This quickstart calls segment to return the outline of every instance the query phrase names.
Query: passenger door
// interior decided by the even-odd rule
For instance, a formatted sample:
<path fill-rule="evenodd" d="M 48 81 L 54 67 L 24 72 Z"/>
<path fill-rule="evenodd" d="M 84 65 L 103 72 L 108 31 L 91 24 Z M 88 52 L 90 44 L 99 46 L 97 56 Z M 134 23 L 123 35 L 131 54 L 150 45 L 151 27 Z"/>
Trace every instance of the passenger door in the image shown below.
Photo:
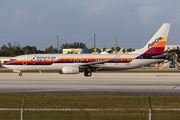
<path fill-rule="evenodd" d="M 27 65 L 27 60 L 29 59 L 25 58 L 24 59 L 22 62 L 23 65 Z"/>

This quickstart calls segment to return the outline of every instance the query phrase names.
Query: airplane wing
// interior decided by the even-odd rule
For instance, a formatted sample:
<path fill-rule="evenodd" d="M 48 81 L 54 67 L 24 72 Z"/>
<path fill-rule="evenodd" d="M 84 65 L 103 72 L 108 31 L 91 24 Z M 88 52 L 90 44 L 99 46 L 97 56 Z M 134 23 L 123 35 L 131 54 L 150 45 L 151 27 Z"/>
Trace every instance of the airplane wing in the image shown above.
<path fill-rule="evenodd" d="M 159 55 L 153 56 L 151 57 L 157 59 L 160 58 L 164 58 L 164 57 L 176 54 L 176 52 L 172 52 L 174 53 L 170 53 Z"/>
<path fill-rule="evenodd" d="M 113 59 L 109 60 L 98 61 L 94 62 L 90 62 L 82 64 L 79 65 L 81 66 L 88 66 L 102 64 L 107 63 L 107 62 L 119 59 L 120 55 L 121 56 L 123 49 L 122 47 L 121 49 L 116 55 Z"/>

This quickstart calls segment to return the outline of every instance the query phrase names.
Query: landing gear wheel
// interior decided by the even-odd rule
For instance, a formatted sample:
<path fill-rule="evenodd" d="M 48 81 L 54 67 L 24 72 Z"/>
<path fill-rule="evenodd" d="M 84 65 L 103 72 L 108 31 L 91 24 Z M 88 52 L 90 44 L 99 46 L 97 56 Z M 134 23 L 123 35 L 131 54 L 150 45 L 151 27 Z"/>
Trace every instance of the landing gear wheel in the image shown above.
<path fill-rule="evenodd" d="M 86 71 L 84 74 L 85 77 L 89 77 L 93 75 L 92 74 L 91 71 Z"/>
<path fill-rule="evenodd" d="M 22 75 L 22 73 L 19 73 L 20 78 Z"/>
<path fill-rule="evenodd" d="M 88 75 L 89 77 L 93 75 L 92 74 L 89 70 Z"/>

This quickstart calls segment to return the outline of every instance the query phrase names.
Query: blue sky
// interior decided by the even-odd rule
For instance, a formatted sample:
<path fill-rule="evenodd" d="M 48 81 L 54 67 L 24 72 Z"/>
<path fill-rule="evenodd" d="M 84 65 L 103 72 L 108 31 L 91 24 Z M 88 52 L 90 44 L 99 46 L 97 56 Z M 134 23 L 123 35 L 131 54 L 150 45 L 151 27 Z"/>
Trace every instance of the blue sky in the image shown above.
<path fill-rule="evenodd" d="M 56 36 L 58 35 L 60 40 L 60 44 L 67 42 L 69 43 L 78 42 L 82 42 L 86 44 L 88 48 L 92 48 L 94 44 L 92 34 L 96 34 L 96 47 L 101 48 L 105 47 L 110 48 L 115 46 L 115 33 L 118 37 L 118 46 L 125 48 L 142 48 L 149 40 L 160 27 L 165 22 L 171 23 L 171 27 L 168 39 L 167 44 L 175 44 L 180 45 L 179 39 L 180 37 L 180 1 L 176 0 L 108 0 L 0 0 L 0 48 L 4 43 L 6 46 L 8 42 L 19 42 L 23 48 L 25 45 L 35 46 L 39 49 L 43 50 L 51 45 L 56 48 Z"/>

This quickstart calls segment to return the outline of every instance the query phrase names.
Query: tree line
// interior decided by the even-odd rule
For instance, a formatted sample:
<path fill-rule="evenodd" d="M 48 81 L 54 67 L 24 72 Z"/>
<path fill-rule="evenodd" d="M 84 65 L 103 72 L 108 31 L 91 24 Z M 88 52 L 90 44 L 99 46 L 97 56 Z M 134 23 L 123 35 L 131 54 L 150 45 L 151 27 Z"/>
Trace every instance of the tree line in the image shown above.
<path fill-rule="evenodd" d="M 85 46 L 87 45 L 81 42 L 77 42 L 71 43 L 72 44 L 67 43 L 60 45 L 60 49 L 59 50 L 56 48 L 54 48 L 51 44 L 49 48 L 48 46 L 44 51 L 42 50 L 37 50 L 36 46 L 30 46 L 28 45 L 24 47 L 20 47 L 22 46 L 18 43 L 20 42 L 14 42 L 13 44 L 9 42 L 8 45 L 3 45 L 0 50 L 0 56 L 9 57 L 11 56 L 12 57 L 25 54 L 33 54 L 48 53 L 62 53 L 63 48 L 64 49 L 73 48 L 80 48 L 84 49 L 88 48 Z"/>
<path fill-rule="evenodd" d="M 37 50 L 36 46 L 30 46 L 28 45 L 24 47 L 20 47 L 22 46 L 18 43 L 20 42 L 14 42 L 13 44 L 9 42 L 8 45 L 3 45 L 0 50 L 0 56 L 3 57 L 12 57 L 25 54 L 32 54 L 49 53 L 62 53 L 62 50 L 65 49 L 74 48 L 78 48 L 87 49 L 86 44 L 85 44 L 81 42 L 67 43 L 63 43 L 65 44 L 60 45 L 60 47 L 59 51 L 51 45 L 44 50 L 45 51 L 41 50 Z M 104 51 L 106 51 L 109 53 L 113 53 L 115 51 L 119 52 L 118 51 L 122 48 L 118 47 L 117 46 L 117 51 L 113 46 L 111 49 L 107 51 L 107 49 L 108 48 L 103 48 L 102 50 L 98 48 L 96 48 L 96 52 L 100 53 Z M 178 56 L 178 57 L 177 61 L 180 62 L 180 50 L 176 49 L 175 50 L 165 51 L 165 53 L 169 53 L 176 52 L 176 53 Z M 125 50 L 122 51 L 124 52 L 131 52 L 135 50 L 135 49 L 130 48 Z M 92 49 L 88 49 L 88 53 L 92 53 L 95 52 L 94 48 L 90 48 Z"/>
<path fill-rule="evenodd" d="M 24 47 L 20 47 L 22 46 L 18 43 L 20 42 L 14 42 L 13 44 L 9 42 L 8 45 L 3 45 L 0 50 L 0 56 L 3 57 L 12 57 L 25 54 L 32 54 L 49 53 L 62 53 L 63 48 L 64 49 L 75 48 L 87 49 L 86 44 L 82 43 L 82 42 L 66 43 L 60 45 L 60 49 L 58 50 L 51 45 L 44 50 L 37 50 L 36 46 L 30 46 L 28 45 Z M 103 48 L 103 50 L 102 50 L 98 48 L 97 47 L 96 52 L 100 53 L 104 51 L 106 51 L 107 48 Z M 90 48 L 92 49 L 88 49 L 88 53 L 92 53 L 95 52 L 94 48 Z M 115 52 L 115 48 L 113 47 L 112 46 L 111 50 L 107 51 L 109 53 L 113 53 L 114 50 Z M 129 48 L 131 49 L 127 49 L 128 52 L 130 52 L 134 50 L 135 49 Z M 117 47 L 117 51 L 121 50 L 120 49 L 120 47 Z M 124 50 L 123 52 L 125 52 Z"/>

